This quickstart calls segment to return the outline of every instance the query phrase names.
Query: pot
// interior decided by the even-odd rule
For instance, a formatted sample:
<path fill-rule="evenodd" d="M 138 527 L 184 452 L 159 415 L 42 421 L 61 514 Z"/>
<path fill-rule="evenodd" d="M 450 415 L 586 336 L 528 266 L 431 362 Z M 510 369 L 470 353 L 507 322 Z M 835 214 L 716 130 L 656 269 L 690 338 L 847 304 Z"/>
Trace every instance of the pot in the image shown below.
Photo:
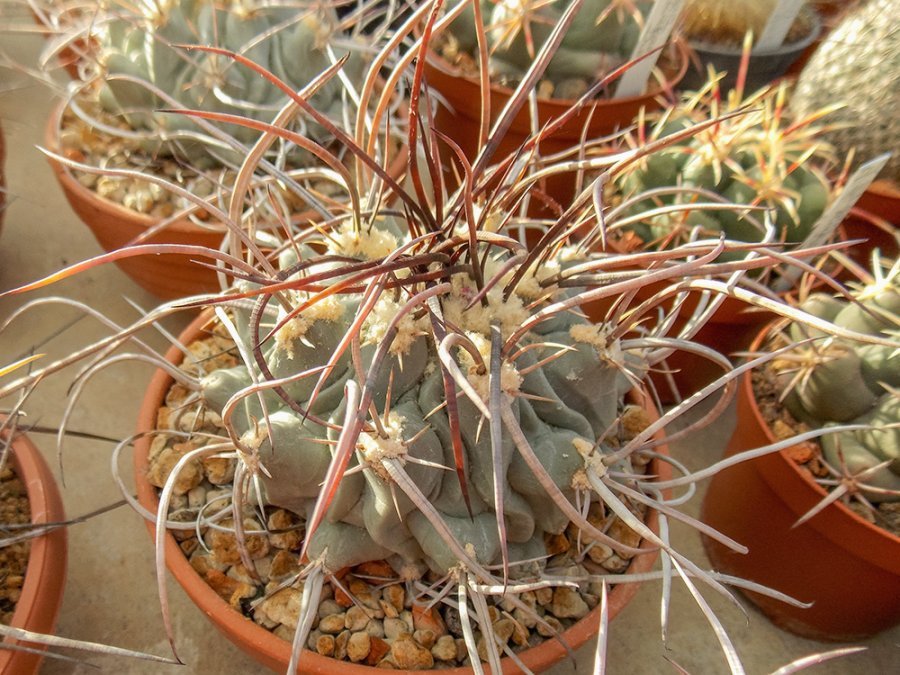
<path fill-rule="evenodd" d="M 893 181 L 884 179 L 874 181 L 858 200 L 857 206 L 862 209 L 896 226 L 900 226 L 900 185 Z"/>
<path fill-rule="evenodd" d="M 682 43 L 676 43 L 673 48 L 676 65 L 665 81 L 653 83 L 644 94 L 618 99 L 598 99 L 587 105 L 550 137 L 540 143 L 540 151 L 543 156 L 564 152 L 581 145 L 585 125 L 587 125 L 586 140 L 593 140 L 609 135 L 630 125 L 641 109 L 650 110 L 660 109 L 687 71 L 688 61 Z M 434 113 L 434 128 L 457 143 L 471 162 L 476 157 L 480 124 L 482 92 L 479 79 L 464 74 L 432 50 L 428 52 L 425 67 L 425 80 L 449 105 L 436 105 Z M 502 139 L 494 156 L 496 161 L 516 151 L 531 135 L 531 119 L 527 106 L 523 106 Z M 576 99 L 550 99 L 537 97 L 538 125 L 543 126 L 562 115 L 575 105 Z M 563 174 L 547 179 L 544 192 L 559 204 L 571 203 L 574 192 L 574 174 Z M 490 88 L 491 124 L 495 121 L 514 92 L 508 87 L 492 84 Z M 445 166 L 456 165 L 457 160 L 444 143 L 440 150 L 445 154 Z"/>
<path fill-rule="evenodd" d="M 825 490 L 790 458 L 790 449 L 738 464 L 714 475 L 702 506 L 701 520 L 750 548 L 748 555 L 737 554 L 704 536 L 703 543 L 715 569 L 757 582 L 814 605 L 805 610 L 748 591 L 744 594 L 779 627 L 802 636 L 819 640 L 852 641 L 862 639 L 900 623 L 900 539 L 861 518 L 841 503 L 832 503 L 804 524 L 794 527 L 798 519 L 827 496 Z M 776 438 L 758 408 L 749 372 L 740 379 L 737 403 L 737 425 L 725 453 L 729 455 L 776 442 Z M 762 348 L 770 326 L 758 334 L 751 349 Z"/>
<path fill-rule="evenodd" d="M 21 629 L 46 634 L 54 633 L 61 605 L 66 577 L 67 537 L 64 527 L 31 539 L 29 555 L 22 591 L 14 612 L 11 626 Z M 17 434 L 12 441 L 10 458 L 20 479 L 26 488 L 33 523 L 63 522 L 65 518 L 62 500 L 53 475 L 40 452 L 24 434 Z M 42 645 L 6 638 L 5 643 L 20 644 L 30 649 L 42 650 L 36 653 L 6 649 L 0 650 L 0 675 L 26 675 L 37 672 L 43 658 Z"/>
<path fill-rule="evenodd" d="M 291 645 L 242 615 L 212 590 L 193 568 L 170 533 L 165 537 L 165 555 L 168 569 L 189 596 L 230 641 L 267 667 L 284 673 L 290 658 Z M 141 407 L 137 426 L 139 434 L 155 429 L 158 411 L 173 380 L 165 371 L 158 370 L 151 381 Z M 134 462 L 138 498 L 143 506 L 155 512 L 158 507 L 156 488 L 149 483 L 146 477 L 149 466 L 150 437 L 143 434 L 135 444 Z M 316 675 L 333 675 L 336 671 L 346 675 L 372 675 L 372 667 L 335 660 L 306 650 L 301 661 L 300 672 Z M 559 640 L 546 640 L 538 646 L 519 653 L 519 658 L 534 672 L 542 671 L 569 656 Z M 573 650 L 595 636 L 599 627 L 600 609 L 596 609 L 560 635 L 561 639 Z M 608 615 L 611 620 L 624 608 L 637 592 L 638 584 L 626 583 L 612 587 L 608 597 Z M 202 336 L 211 315 L 204 313 L 190 324 L 179 337 L 181 343 L 188 344 Z M 638 573 L 651 571 L 658 553 L 654 551 L 633 558 L 627 573 Z M 648 473 L 659 475 L 664 480 L 671 475 L 671 467 L 655 459 L 648 468 Z M 642 403 L 654 419 L 657 415 L 648 397 L 633 393 L 631 399 Z M 173 364 L 179 364 L 184 354 L 174 345 L 165 356 Z M 510 658 L 503 658 L 503 673 L 521 672 Z M 651 511 L 645 522 L 656 532 L 659 526 L 656 511 Z M 451 675 L 465 675 L 472 672 L 468 667 L 437 671 Z M 147 527 L 153 539 L 155 524 L 148 522 Z M 644 540 L 641 547 L 649 550 L 654 548 Z M 393 671 L 407 673 L 429 673 L 433 671 Z M 669 454 L 665 446 L 660 446 L 658 451 Z"/>
<path fill-rule="evenodd" d="M 813 27 L 809 34 L 801 40 L 783 45 L 777 49 L 771 51 L 751 53 L 744 91 L 754 92 L 786 74 L 789 69 L 817 41 L 822 30 L 822 23 L 817 14 L 811 12 Z M 681 88 L 685 90 L 698 90 L 708 82 L 707 65 L 712 65 L 717 73 L 725 73 L 720 82 L 720 87 L 724 92 L 734 88 L 743 55 L 741 47 L 689 40 L 689 47 L 692 51 L 693 66 L 681 82 Z"/>

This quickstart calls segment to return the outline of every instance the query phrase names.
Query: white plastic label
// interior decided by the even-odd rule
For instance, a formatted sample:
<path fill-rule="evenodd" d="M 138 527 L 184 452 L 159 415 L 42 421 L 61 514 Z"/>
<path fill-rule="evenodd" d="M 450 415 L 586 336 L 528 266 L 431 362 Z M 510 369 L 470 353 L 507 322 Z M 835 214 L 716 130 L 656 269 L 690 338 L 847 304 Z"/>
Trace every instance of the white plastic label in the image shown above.
<path fill-rule="evenodd" d="M 646 20 L 645 26 L 629 60 L 633 60 L 663 46 L 668 39 L 680 14 L 684 0 L 656 0 Z M 615 98 L 622 98 L 630 96 L 637 96 L 643 93 L 650 75 L 660 56 L 659 50 L 634 65 L 622 76 L 616 89 Z"/>
<path fill-rule="evenodd" d="M 764 29 L 753 49 L 754 53 L 770 52 L 776 50 L 782 46 L 789 31 L 806 0 L 780 0 L 774 8 Z"/>

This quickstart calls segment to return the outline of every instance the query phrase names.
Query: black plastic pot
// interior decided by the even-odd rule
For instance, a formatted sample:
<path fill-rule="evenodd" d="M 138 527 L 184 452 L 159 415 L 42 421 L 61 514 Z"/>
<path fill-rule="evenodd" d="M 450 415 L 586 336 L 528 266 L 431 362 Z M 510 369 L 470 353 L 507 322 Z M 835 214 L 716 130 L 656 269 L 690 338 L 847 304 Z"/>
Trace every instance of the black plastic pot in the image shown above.
<path fill-rule="evenodd" d="M 680 85 L 681 90 L 697 90 L 707 82 L 708 74 L 708 65 L 712 65 L 718 73 L 726 73 L 721 81 L 720 87 L 726 91 L 732 89 L 736 82 L 742 56 L 742 49 L 727 45 L 720 45 L 689 40 L 688 44 L 692 52 L 692 64 Z M 812 29 L 808 35 L 801 40 L 783 45 L 775 51 L 757 53 L 751 53 L 745 92 L 752 92 L 783 76 L 790 67 L 819 36 L 822 29 L 820 18 L 814 16 Z"/>

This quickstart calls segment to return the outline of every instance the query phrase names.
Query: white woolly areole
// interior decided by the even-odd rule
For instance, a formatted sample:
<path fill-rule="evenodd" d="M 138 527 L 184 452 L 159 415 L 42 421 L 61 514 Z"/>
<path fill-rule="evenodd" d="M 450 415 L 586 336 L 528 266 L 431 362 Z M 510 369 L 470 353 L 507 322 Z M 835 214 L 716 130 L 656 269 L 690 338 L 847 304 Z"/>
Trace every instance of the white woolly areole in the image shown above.
<path fill-rule="evenodd" d="M 452 277 L 452 292 L 443 297 L 441 303 L 443 313 L 446 320 L 467 332 L 474 332 L 486 337 L 490 335 L 492 322 L 497 321 L 504 340 L 514 332 L 529 318 L 530 314 L 519 297 L 513 295 L 507 301 L 503 300 L 502 284 L 497 284 L 486 295 L 487 304 L 483 305 L 480 301 L 466 310 L 466 307 L 478 292 L 475 282 L 468 275 L 459 274 Z"/>
<path fill-rule="evenodd" d="M 363 324 L 361 332 L 361 343 L 366 344 L 380 344 L 385 338 L 391 322 L 401 309 L 403 305 L 382 294 Z M 427 332 L 428 315 L 424 316 L 414 320 L 412 312 L 408 312 L 398 323 L 396 334 L 389 347 L 389 352 L 396 355 L 402 355 L 408 353 L 411 347 L 416 340 Z"/>
<path fill-rule="evenodd" d="M 460 361 L 465 370 L 467 379 L 473 388 L 483 401 L 487 402 L 490 397 L 490 376 L 489 369 L 482 373 L 479 372 L 480 365 L 469 352 L 461 348 L 459 350 Z M 512 363 L 505 361 L 501 364 L 500 375 L 500 383 L 501 391 L 511 395 L 519 391 L 523 378 Z M 490 365 L 491 342 L 481 334 L 467 331 L 466 336 L 474 343 L 486 365 Z"/>
<path fill-rule="evenodd" d="M 338 228 L 330 232 L 326 242 L 330 251 L 337 254 L 369 260 L 383 259 L 396 250 L 399 246 L 399 242 L 396 236 L 390 232 L 376 225 L 363 227 L 358 232 L 351 221 L 347 221 Z"/>
<path fill-rule="evenodd" d="M 275 339 L 276 347 L 285 351 L 290 359 L 294 359 L 294 345 L 295 341 L 304 337 L 314 322 L 319 321 L 326 321 L 335 322 L 341 319 L 345 310 L 345 305 L 335 296 L 330 296 L 317 302 L 303 311 L 300 315 L 291 319 L 275 333 Z M 309 294 L 302 292 L 293 294 L 294 305 L 299 305 L 308 300 Z M 279 313 L 278 322 L 282 320 L 287 313 L 282 309 Z"/>
<path fill-rule="evenodd" d="M 619 340 L 610 341 L 607 328 L 602 324 L 577 324 L 570 327 L 569 334 L 574 342 L 591 345 L 595 348 L 602 359 L 618 363 L 624 363 L 624 357 Z"/>
<path fill-rule="evenodd" d="M 407 453 L 407 447 L 403 437 L 403 426 L 407 419 L 392 410 L 382 424 L 386 437 L 382 438 L 376 434 L 372 434 L 365 432 L 361 433 L 357 443 L 357 447 L 367 464 L 385 479 L 390 478 L 380 463 L 383 459 L 396 458 L 403 458 Z"/>

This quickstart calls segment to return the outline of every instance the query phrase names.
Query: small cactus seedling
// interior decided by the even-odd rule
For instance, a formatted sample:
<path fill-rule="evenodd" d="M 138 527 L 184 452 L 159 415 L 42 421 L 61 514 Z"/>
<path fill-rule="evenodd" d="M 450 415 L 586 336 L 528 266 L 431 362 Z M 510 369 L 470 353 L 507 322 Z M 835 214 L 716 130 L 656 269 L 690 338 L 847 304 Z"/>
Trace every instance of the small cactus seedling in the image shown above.
<path fill-rule="evenodd" d="M 815 338 L 781 355 L 772 365 L 783 388 L 784 403 L 796 419 L 815 428 L 842 424 L 857 425 L 857 430 L 836 432 L 822 437 L 823 456 L 836 480 L 825 480 L 826 484 L 839 486 L 840 494 L 849 491 L 863 503 L 900 500 L 900 349 L 887 345 L 865 344 L 809 331 L 798 325 L 790 325 L 787 334 L 781 332 L 773 345 L 780 346 L 787 341 Z M 884 265 L 876 253 L 871 278 L 854 289 L 849 300 L 814 292 L 799 305 L 801 309 L 835 324 L 868 335 L 896 338 L 900 333 L 900 262 Z"/>

